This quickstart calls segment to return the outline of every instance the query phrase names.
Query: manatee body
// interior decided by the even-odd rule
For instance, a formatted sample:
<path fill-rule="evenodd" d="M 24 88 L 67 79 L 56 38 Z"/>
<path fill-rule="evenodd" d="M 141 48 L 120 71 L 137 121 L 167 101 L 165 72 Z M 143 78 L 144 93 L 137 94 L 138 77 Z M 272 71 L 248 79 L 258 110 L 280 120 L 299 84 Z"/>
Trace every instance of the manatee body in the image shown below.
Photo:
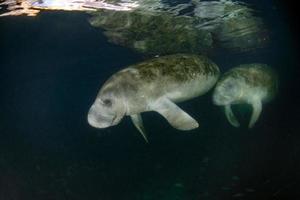
<path fill-rule="evenodd" d="M 253 109 L 251 117 L 249 124 L 249 128 L 253 127 L 255 123 L 258 119 L 262 110 L 262 103 L 267 102 L 273 98 L 277 90 L 277 78 L 274 72 L 267 65 L 263 64 L 245 64 L 232 69 L 223 75 L 216 85 L 213 95 L 213 100 L 214 104 L 221 106 L 225 106 L 225 113 L 228 120 L 233 126 L 237 127 L 240 125 L 233 113 L 231 107 L 232 104 L 237 104 L 244 103 L 251 104 Z"/>
<path fill-rule="evenodd" d="M 135 126 L 142 134 L 147 142 L 147 139 L 143 125 L 142 119 L 140 113 L 148 111 L 155 111 L 162 115 L 173 127 L 182 130 L 190 130 L 198 127 L 198 123 L 194 119 L 174 103 L 188 100 L 203 94 L 210 90 L 215 84 L 220 74 L 218 66 L 204 56 L 185 54 L 175 54 L 156 58 L 128 67 L 116 73 L 104 83 L 88 113 L 88 121 L 91 126 L 98 128 L 104 128 L 118 124 L 122 118 L 126 115 L 130 116 Z"/>

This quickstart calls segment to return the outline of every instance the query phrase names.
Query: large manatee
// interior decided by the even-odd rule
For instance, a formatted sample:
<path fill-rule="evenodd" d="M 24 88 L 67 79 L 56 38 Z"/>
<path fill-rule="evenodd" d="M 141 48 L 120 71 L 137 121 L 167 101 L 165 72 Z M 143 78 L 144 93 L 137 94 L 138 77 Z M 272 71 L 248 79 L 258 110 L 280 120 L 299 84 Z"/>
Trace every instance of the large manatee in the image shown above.
<path fill-rule="evenodd" d="M 198 122 L 174 103 L 187 100 L 196 97 L 205 93 L 215 85 L 220 73 L 217 65 L 207 58 L 203 56 L 186 54 L 175 54 L 156 58 L 128 67 L 116 73 L 104 83 L 88 113 L 88 121 L 91 126 L 98 128 L 104 128 L 118 124 L 122 118 L 126 115 L 130 116 L 135 126 L 140 132 L 147 142 L 147 139 L 140 113 L 148 111 L 155 111 L 162 115 L 174 128 L 181 130 L 190 130 L 198 127 Z"/>
<path fill-rule="evenodd" d="M 267 65 L 263 64 L 244 64 L 230 70 L 226 73 L 223 76 L 216 85 L 213 95 L 213 100 L 214 104 L 221 106 L 225 106 L 225 113 L 228 120 L 232 125 L 236 127 L 241 126 L 233 113 L 231 107 L 232 104 L 237 104 L 244 103 L 251 104 L 253 109 L 250 121 L 248 126 L 249 128 L 253 127 L 255 123 L 258 119 L 262 110 L 262 103 L 267 102 L 273 97 L 276 92 L 277 88 L 277 78 L 274 72 Z"/>

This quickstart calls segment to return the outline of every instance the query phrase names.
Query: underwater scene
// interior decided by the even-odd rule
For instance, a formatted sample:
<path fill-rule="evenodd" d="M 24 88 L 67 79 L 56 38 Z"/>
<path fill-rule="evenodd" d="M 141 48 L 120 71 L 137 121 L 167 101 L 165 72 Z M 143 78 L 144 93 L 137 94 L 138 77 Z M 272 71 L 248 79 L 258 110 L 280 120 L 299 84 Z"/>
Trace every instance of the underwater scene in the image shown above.
<path fill-rule="evenodd" d="M 43 0 L 0 0 L 0 86 L 1 90 L 0 107 L 0 200 L 192 200 L 300 200 L 300 151 L 298 59 L 299 45 L 296 22 L 285 3 L 276 0 Z"/>

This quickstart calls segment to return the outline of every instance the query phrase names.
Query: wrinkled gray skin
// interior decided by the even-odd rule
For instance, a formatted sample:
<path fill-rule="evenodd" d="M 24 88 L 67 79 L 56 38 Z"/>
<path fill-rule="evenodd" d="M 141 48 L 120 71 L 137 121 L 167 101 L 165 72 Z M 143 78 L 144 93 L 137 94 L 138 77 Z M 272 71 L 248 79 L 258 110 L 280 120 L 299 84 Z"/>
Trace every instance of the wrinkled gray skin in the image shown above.
<path fill-rule="evenodd" d="M 116 73 L 109 79 L 105 83 L 100 90 L 95 101 L 91 107 L 88 114 L 88 121 L 91 126 L 98 128 L 104 128 L 117 125 L 125 115 L 131 116 L 133 123 L 147 141 L 147 139 L 140 113 L 148 111 L 155 111 L 161 114 L 174 127 L 181 130 L 190 130 L 198 127 L 198 123 L 190 116 L 176 105 L 175 102 L 179 102 L 194 98 L 205 93 L 215 85 L 220 73 L 218 67 L 214 63 L 204 56 L 185 54 L 176 54 L 167 56 L 160 57 L 128 67 Z"/>
<path fill-rule="evenodd" d="M 223 75 L 216 85 L 213 95 L 213 101 L 215 105 L 224 106 L 225 108 L 225 114 L 228 120 L 232 125 L 236 127 L 241 126 L 233 113 L 231 107 L 232 104 L 240 104 L 244 103 L 252 105 L 253 110 L 250 121 L 248 127 L 250 128 L 254 126 L 259 117 L 262 110 L 262 103 L 267 102 L 272 99 L 275 94 L 277 90 L 277 78 L 273 71 L 265 64 L 245 64 L 232 69 Z"/>

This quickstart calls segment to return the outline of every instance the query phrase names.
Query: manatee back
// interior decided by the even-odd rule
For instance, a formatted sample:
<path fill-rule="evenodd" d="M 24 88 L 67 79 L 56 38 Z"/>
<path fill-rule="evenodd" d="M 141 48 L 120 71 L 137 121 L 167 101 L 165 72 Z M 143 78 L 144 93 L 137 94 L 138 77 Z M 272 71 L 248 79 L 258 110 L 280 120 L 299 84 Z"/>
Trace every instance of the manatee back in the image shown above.
<path fill-rule="evenodd" d="M 166 95 L 179 101 L 191 98 L 205 92 L 207 88 L 212 87 L 218 78 L 220 73 L 217 65 L 204 56 L 185 54 L 176 54 L 174 55 L 164 56 L 148 60 L 128 67 L 114 74 L 103 86 L 102 91 L 112 91 L 126 97 L 129 102 L 136 102 L 136 104 L 146 104 L 145 102 L 153 100 Z M 194 90 L 190 90 L 192 84 Z M 204 84 L 209 83 L 209 87 Z M 203 86 L 199 85 L 201 82 Z M 183 94 L 182 91 L 186 91 Z"/>
<path fill-rule="evenodd" d="M 204 56 L 197 55 L 183 54 L 174 54 L 176 55 L 162 56 L 164 57 L 155 58 L 145 62 L 143 62 L 133 66 L 133 68 L 137 69 L 140 75 L 140 78 L 148 82 L 168 80 L 170 82 L 180 83 L 180 84 L 192 81 L 200 76 L 206 76 L 204 77 L 213 76 L 219 76 L 219 70 L 216 64 Z"/>
<path fill-rule="evenodd" d="M 267 92 L 267 98 L 264 100 L 267 100 L 271 98 L 276 94 L 278 85 L 277 75 L 276 74 L 269 66 L 265 64 L 254 63 L 252 64 L 244 64 L 234 68 L 224 74 L 220 81 L 221 82 L 229 77 L 231 77 L 237 80 L 244 82 L 248 87 L 253 88 L 258 88 L 265 89 Z"/>

